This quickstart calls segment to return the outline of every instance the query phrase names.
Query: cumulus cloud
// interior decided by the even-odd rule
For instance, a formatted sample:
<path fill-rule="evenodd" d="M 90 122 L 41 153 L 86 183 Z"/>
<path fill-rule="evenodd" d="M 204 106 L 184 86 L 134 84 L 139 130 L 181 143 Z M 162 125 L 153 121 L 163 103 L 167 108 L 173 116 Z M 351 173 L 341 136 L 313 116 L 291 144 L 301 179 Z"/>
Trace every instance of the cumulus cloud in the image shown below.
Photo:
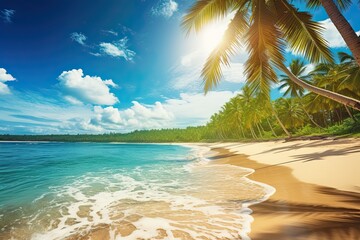
<path fill-rule="evenodd" d="M 7 23 L 11 23 L 12 21 L 12 19 L 15 13 L 15 10 L 11 9 L 5 9 L 3 10 L 2 10 L 0 15 L 4 22 Z"/>
<path fill-rule="evenodd" d="M 163 105 L 166 110 L 172 112 L 175 120 L 174 125 L 178 127 L 194 126 L 198 125 L 202 125 L 206 123 L 214 113 L 218 112 L 224 104 L 237 94 L 237 92 L 227 91 L 210 91 L 206 96 L 202 93 L 181 93 L 179 98 L 165 100 Z"/>
<path fill-rule="evenodd" d="M 154 16 L 162 16 L 166 18 L 170 18 L 178 9 L 178 3 L 172 0 L 160 0 L 156 5 L 152 7 L 151 12 Z"/>
<path fill-rule="evenodd" d="M 74 33 L 71 33 L 70 38 L 74 41 L 75 41 L 80 44 L 83 45 L 85 45 L 85 42 L 87 38 L 84 34 L 76 32 L 72 32 Z"/>
<path fill-rule="evenodd" d="M 89 119 L 82 119 L 80 123 L 75 123 L 71 127 L 78 127 L 84 130 L 92 130 L 100 132 L 118 131 L 119 132 L 127 132 L 139 129 L 154 129 L 180 127 L 203 125 L 210 119 L 211 115 L 220 110 L 224 103 L 237 94 L 236 92 L 226 91 L 211 91 L 206 96 L 200 93 L 183 93 L 177 98 L 167 99 L 163 102 L 156 102 L 153 104 L 143 104 L 137 101 L 133 101 L 131 107 L 121 110 L 112 106 L 106 107 L 94 106 L 92 117 Z"/>
<path fill-rule="evenodd" d="M 72 125 L 67 125 L 73 128 L 74 126 L 79 127 L 83 130 L 92 130 L 100 132 L 116 131 L 127 132 L 138 129 L 157 129 L 172 125 L 171 123 L 174 118 L 173 114 L 169 111 L 165 109 L 162 103 L 158 102 L 148 105 L 142 104 L 134 100 L 131 107 L 126 109 L 121 110 L 112 106 L 106 107 L 94 106 L 92 117 L 89 119 L 83 119 Z"/>
<path fill-rule="evenodd" d="M 67 100 L 72 103 L 80 103 L 78 102 L 86 103 L 104 105 L 113 105 L 119 101 L 117 97 L 111 92 L 109 87 L 115 87 L 117 86 L 111 79 L 107 80 L 103 80 L 99 77 L 95 76 L 84 75 L 83 70 L 81 69 L 72 69 L 74 70 L 66 71 L 62 72 L 58 79 L 62 88 L 66 95 Z"/>
<path fill-rule="evenodd" d="M 16 80 L 11 74 L 7 73 L 7 70 L 3 68 L 0 68 L 0 95 L 10 94 L 10 90 L 6 83 L 4 82 L 12 81 Z"/>
<path fill-rule="evenodd" d="M 0 80 L 1 82 L 12 81 L 17 80 L 10 74 L 8 74 L 6 69 L 2 68 L 0 68 Z"/>
<path fill-rule="evenodd" d="M 194 126 L 205 124 L 209 120 L 210 116 L 221 109 L 222 105 L 232 97 L 236 95 L 236 92 L 226 91 L 220 91 L 216 92 L 210 92 L 206 95 L 195 93 L 182 93 L 179 97 L 173 98 L 167 98 L 163 97 L 161 102 L 157 101 L 152 104 L 145 104 L 138 101 L 132 101 L 132 105 L 127 108 L 120 109 L 113 106 L 92 106 L 88 104 L 76 105 L 65 104 L 63 100 L 56 98 L 47 97 L 34 93 L 16 93 L 0 98 L 0 114 L 2 117 L 4 131 L 0 130 L 1 133 L 44 133 L 48 134 L 57 133 L 95 133 L 118 132 L 128 132 L 139 129 L 155 129 Z"/>
<path fill-rule="evenodd" d="M 332 22 L 330 19 L 326 19 L 322 21 L 320 21 L 320 22 L 325 29 L 324 32 L 324 37 L 328 42 L 330 47 L 334 48 L 345 47 L 347 46 L 345 42 L 333 23 Z M 358 36 L 360 34 L 360 30 L 356 32 Z"/>
<path fill-rule="evenodd" d="M 128 49 L 127 42 L 128 44 L 128 39 L 127 37 L 123 37 L 125 38 L 119 40 L 119 41 L 111 43 L 103 42 L 99 44 L 100 48 L 100 50 L 103 54 L 108 55 L 114 57 L 122 57 L 127 61 L 133 61 L 134 58 L 136 54 L 134 51 Z"/>

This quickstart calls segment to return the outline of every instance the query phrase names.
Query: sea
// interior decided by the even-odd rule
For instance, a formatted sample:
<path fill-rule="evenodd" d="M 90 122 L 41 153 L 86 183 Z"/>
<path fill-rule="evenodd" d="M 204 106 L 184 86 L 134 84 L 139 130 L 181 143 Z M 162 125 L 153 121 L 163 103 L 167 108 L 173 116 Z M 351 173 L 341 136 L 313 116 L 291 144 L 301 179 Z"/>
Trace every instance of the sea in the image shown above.
<path fill-rule="evenodd" d="M 168 144 L 81 143 L 43 142 L 0 142 L 0 239 L 30 239 L 35 240 L 70 239 L 119 239 L 123 240 L 156 239 L 249 239 L 248 234 L 251 230 L 251 205 L 265 200 L 275 190 L 267 185 L 250 180 L 246 177 L 254 170 L 226 164 L 217 164 L 204 156 L 210 151 L 207 147 L 202 147 Z"/>

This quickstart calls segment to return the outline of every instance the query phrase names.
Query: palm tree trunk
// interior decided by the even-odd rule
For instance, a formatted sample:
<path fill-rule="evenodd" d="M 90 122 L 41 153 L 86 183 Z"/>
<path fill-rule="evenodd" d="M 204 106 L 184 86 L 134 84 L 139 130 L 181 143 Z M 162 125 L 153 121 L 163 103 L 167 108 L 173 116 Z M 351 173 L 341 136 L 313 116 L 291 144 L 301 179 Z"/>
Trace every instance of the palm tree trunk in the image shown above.
<path fill-rule="evenodd" d="M 261 130 L 262 130 L 263 133 L 265 133 L 265 131 L 262 125 L 261 126 L 261 122 L 259 125 Z"/>
<path fill-rule="evenodd" d="M 250 125 L 250 130 L 253 138 L 256 139 L 257 139 L 257 137 L 252 127 Z"/>
<path fill-rule="evenodd" d="M 356 99 L 341 95 L 337 93 L 324 89 L 316 87 L 303 81 L 297 77 L 288 69 L 287 69 L 285 65 L 278 66 L 293 82 L 302 87 L 308 90 L 317 94 L 328 98 L 345 105 L 353 108 L 357 110 L 360 110 L 360 101 Z"/>
<path fill-rule="evenodd" d="M 277 137 L 277 136 L 273 128 L 268 119 L 267 117 L 266 119 L 268 124 L 274 136 Z"/>
<path fill-rule="evenodd" d="M 324 110 L 322 115 L 323 115 L 324 126 L 327 127 L 328 127 L 328 120 L 327 122 L 328 119 L 326 114 Z"/>
<path fill-rule="evenodd" d="M 336 108 L 332 111 L 336 114 L 333 114 L 333 121 L 336 122 L 342 122 L 338 109 L 337 110 Z M 336 115 L 338 121 L 336 121 L 335 115 Z"/>
<path fill-rule="evenodd" d="M 312 116 L 308 113 L 304 107 L 302 106 L 303 111 L 304 111 L 312 123 L 316 126 L 320 128 L 323 128 L 321 126 L 314 121 Z"/>
<path fill-rule="evenodd" d="M 256 123 L 256 126 L 258 130 L 260 138 L 263 138 L 260 128 L 258 123 Z"/>
<path fill-rule="evenodd" d="M 347 112 L 354 122 L 357 122 L 357 120 L 353 115 L 347 106 L 345 104 L 345 108 Z"/>
<path fill-rule="evenodd" d="M 355 59 L 359 66 L 360 66 L 360 39 L 357 35 L 354 30 L 349 23 L 342 14 L 336 5 L 333 0 L 320 0 L 321 3 L 328 15 L 331 20 L 332 21 L 339 32 L 352 53 Z"/>
<path fill-rule="evenodd" d="M 279 118 L 273 106 L 272 107 L 272 103 L 271 105 L 270 103 L 272 111 L 276 119 L 281 127 L 287 135 L 289 137 L 291 137 L 291 135 L 287 130 Z"/>
<path fill-rule="evenodd" d="M 243 128 L 241 124 L 239 124 L 242 135 L 244 139 L 246 138 L 245 135 Z"/>

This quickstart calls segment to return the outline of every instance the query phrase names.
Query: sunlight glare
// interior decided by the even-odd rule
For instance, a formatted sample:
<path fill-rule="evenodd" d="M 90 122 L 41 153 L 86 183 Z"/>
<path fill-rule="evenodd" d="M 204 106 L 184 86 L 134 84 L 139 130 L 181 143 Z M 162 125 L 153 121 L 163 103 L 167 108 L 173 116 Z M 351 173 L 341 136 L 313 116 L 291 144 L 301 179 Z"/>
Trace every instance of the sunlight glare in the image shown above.
<path fill-rule="evenodd" d="M 212 23 L 208 25 L 199 33 L 201 41 L 200 42 L 201 46 L 205 51 L 209 53 L 222 41 L 223 37 L 228 25 L 229 21 L 227 18 L 226 20 Z"/>

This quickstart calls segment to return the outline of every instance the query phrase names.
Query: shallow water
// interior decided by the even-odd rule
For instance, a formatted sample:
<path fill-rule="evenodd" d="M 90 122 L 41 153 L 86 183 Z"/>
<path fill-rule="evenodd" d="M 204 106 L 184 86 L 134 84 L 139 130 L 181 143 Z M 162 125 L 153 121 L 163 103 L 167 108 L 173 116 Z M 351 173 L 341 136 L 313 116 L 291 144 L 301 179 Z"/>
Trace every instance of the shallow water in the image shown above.
<path fill-rule="evenodd" d="M 228 165 L 209 164 L 207 160 L 202 157 L 202 153 L 208 149 L 192 148 L 176 145 L 92 143 L 53 143 L 19 142 L 17 143 L 0 143 L 0 239 L 166 239 L 246 239 L 251 220 L 249 205 L 262 200 L 267 197 L 272 189 L 264 185 L 248 180 L 245 175 L 251 174 L 251 170 Z"/>

